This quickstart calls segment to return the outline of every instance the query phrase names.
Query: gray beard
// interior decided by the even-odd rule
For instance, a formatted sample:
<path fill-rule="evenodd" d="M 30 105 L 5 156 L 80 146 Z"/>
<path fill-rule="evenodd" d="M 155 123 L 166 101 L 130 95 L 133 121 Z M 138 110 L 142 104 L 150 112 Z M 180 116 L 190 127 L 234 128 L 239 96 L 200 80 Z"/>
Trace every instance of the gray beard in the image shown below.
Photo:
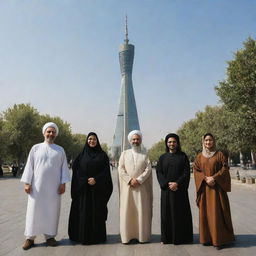
<path fill-rule="evenodd" d="M 141 146 L 139 145 L 140 146 L 134 145 L 132 144 L 131 146 L 133 151 L 136 152 L 140 152 L 141 150 Z"/>
<path fill-rule="evenodd" d="M 53 144 L 54 143 L 54 139 L 48 138 L 49 139 L 45 138 L 45 142 L 49 144 Z"/>

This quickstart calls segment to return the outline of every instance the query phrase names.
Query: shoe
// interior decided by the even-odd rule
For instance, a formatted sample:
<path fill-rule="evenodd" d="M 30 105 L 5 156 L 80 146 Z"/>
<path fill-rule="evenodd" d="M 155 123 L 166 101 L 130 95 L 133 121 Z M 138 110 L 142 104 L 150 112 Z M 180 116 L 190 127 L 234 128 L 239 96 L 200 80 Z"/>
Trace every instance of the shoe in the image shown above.
<path fill-rule="evenodd" d="M 220 250 L 224 248 L 223 246 L 215 246 L 215 248 L 216 250 Z"/>
<path fill-rule="evenodd" d="M 211 246 L 213 244 L 211 242 L 207 242 L 202 244 L 205 246 Z"/>
<path fill-rule="evenodd" d="M 34 246 L 34 240 L 28 239 L 26 239 L 22 247 L 24 250 L 28 250 L 29 249 L 33 246 Z"/>
<path fill-rule="evenodd" d="M 56 242 L 55 238 L 50 238 L 46 240 L 47 245 L 53 247 L 57 246 L 57 240 Z"/>

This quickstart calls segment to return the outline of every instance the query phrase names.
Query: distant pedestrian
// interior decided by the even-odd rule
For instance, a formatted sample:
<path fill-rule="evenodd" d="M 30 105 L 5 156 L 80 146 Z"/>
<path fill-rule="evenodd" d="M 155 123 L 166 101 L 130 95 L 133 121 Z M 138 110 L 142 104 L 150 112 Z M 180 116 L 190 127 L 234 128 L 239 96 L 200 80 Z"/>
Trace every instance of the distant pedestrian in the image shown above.
<path fill-rule="evenodd" d="M 68 232 L 70 240 L 85 244 L 93 244 L 104 243 L 106 240 L 106 222 L 108 213 L 107 204 L 110 198 L 113 189 L 109 163 L 109 159 L 106 153 L 102 149 L 98 137 L 95 133 L 92 132 L 87 135 L 86 143 L 83 150 L 75 160 L 72 167 L 73 171 L 71 190 L 72 203 L 69 218 L 69 227 Z"/>
<path fill-rule="evenodd" d="M 3 170 L 1 164 L 0 165 L 0 177 L 4 176 L 3 175 Z"/>
<path fill-rule="evenodd" d="M 212 134 L 208 133 L 203 136 L 203 151 L 197 155 L 194 164 L 194 173 L 197 195 L 197 204 L 199 208 L 199 223 L 200 243 L 207 245 L 214 245 L 218 251 L 220 249 L 225 245 L 234 241 L 234 236 L 230 210 L 229 200 L 226 192 L 231 192 L 231 182 L 228 164 L 226 158 L 222 152 L 216 150 L 215 144 L 215 140 Z"/>
<path fill-rule="evenodd" d="M 13 163 L 11 167 L 12 169 L 13 178 L 14 177 L 18 176 L 17 175 L 18 169 L 18 165 L 17 167 L 16 163 Z"/>
<path fill-rule="evenodd" d="M 128 140 L 133 148 L 123 151 L 120 157 L 118 171 L 119 175 L 120 195 L 120 232 L 122 243 L 126 244 L 135 239 L 142 243 L 149 242 L 151 235 L 152 207 L 153 194 L 152 193 L 152 168 L 147 154 L 141 149 L 142 135 L 140 131 L 134 130 L 129 133 Z"/>
<path fill-rule="evenodd" d="M 54 123 L 50 122 L 45 124 L 42 130 L 45 139 L 43 143 L 34 145 L 30 151 L 26 165 L 20 182 L 25 182 L 24 188 L 26 193 L 28 193 L 28 201 L 26 219 L 25 235 L 27 239 L 23 245 L 23 249 L 26 250 L 33 246 L 36 235 L 44 234 L 48 246 L 56 246 L 57 244 L 55 237 L 57 233 L 60 210 L 61 196 L 65 191 L 65 183 L 70 181 L 69 169 L 68 169 L 66 156 L 63 148 L 55 144 L 54 145 L 54 140 L 58 134 L 58 126 Z"/>
<path fill-rule="evenodd" d="M 193 240 L 193 233 L 191 209 L 189 201 L 188 190 L 190 179 L 190 168 L 189 161 L 185 153 L 181 151 L 179 136 L 173 133 L 166 135 L 165 141 L 166 153 L 160 156 L 156 169 L 157 175 L 161 190 L 161 242 L 164 244 L 182 244 L 191 243 Z"/>

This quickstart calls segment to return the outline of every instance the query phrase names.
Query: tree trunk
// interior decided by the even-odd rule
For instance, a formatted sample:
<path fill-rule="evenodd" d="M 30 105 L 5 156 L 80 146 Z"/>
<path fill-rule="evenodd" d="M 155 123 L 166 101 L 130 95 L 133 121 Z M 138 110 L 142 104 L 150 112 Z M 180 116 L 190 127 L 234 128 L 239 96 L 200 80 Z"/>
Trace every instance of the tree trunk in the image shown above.
<path fill-rule="evenodd" d="M 243 169 L 244 166 L 243 155 L 241 151 L 239 152 L 240 160 L 240 165 Z"/>

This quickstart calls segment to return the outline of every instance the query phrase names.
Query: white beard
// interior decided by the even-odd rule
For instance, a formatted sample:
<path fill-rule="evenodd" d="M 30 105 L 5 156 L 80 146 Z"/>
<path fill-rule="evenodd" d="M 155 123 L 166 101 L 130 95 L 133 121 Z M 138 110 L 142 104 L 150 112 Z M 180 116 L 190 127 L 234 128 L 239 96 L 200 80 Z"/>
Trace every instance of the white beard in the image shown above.
<path fill-rule="evenodd" d="M 141 152 L 141 146 L 140 145 L 138 146 L 132 144 L 131 146 L 133 151 L 139 153 L 137 152 Z"/>

